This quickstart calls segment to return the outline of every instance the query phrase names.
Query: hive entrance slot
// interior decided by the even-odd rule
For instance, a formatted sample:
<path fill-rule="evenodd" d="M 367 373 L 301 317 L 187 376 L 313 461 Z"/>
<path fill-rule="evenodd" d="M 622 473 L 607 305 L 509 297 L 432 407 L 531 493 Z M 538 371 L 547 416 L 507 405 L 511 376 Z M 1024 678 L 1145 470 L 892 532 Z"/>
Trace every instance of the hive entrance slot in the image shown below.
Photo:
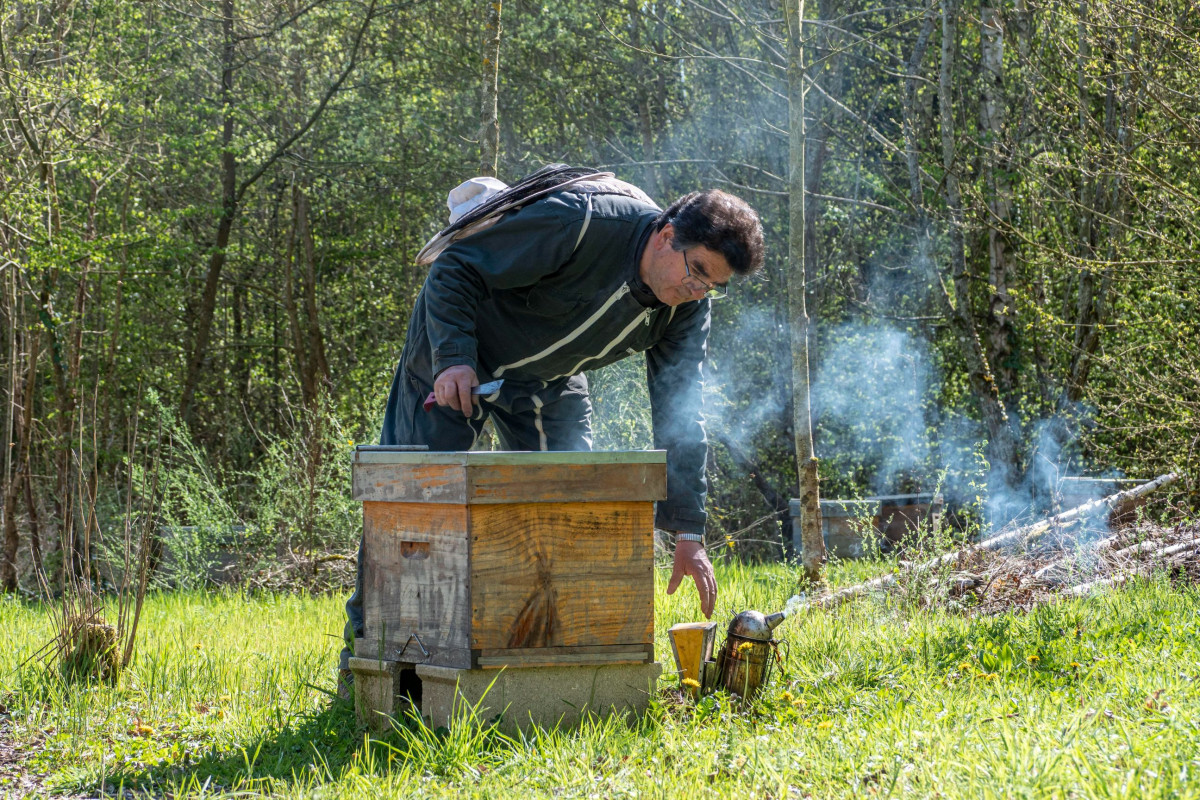
<path fill-rule="evenodd" d="M 401 543 L 401 554 L 404 559 L 420 560 L 428 558 L 430 545 L 426 542 L 405 541 Z"/>

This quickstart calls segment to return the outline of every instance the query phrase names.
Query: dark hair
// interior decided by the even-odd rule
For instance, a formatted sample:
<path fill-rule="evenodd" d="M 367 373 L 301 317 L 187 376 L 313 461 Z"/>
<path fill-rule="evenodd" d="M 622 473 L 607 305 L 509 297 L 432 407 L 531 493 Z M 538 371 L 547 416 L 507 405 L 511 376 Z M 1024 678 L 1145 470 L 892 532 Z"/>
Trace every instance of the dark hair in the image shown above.
<path fill-rule="evenodd" d="M 734 273 L 745 276 L 752 274 L 762 267 L 764 256 L 763 229 L 757 213 L 743 200 L 720 190 L 713 189 L 688 194 L 678 199 L 657 218 L 655 225 L 656 232 L 669 224 L 673 226 L 675 234 L 672 246 L 676 251 L 698 246 L 704 246 L 723 255 Z"/>

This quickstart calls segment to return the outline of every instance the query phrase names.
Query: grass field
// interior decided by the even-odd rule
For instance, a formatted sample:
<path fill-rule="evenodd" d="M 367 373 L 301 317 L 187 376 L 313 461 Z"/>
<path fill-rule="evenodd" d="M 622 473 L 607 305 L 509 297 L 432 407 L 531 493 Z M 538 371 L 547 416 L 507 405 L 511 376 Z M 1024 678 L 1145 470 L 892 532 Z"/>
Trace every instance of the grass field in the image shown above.
<path fill-rule="evenodd" d="M 117 686 L 65 687 L 37 666 L 17 666 L 50 636 L 45 610 L 10 599 L 0 600 L 0 738 L 17 753 L 0 773 L 0 795 L 134 793 L 160 796 L 513 797 L 947 797 L 1200 797 L 1200 593 L 1152 579 L 1099 597 L 1037 608 L 1032 613 L 973 619 L 880 600 L 859 601 L 838 611 L 802 614 L 776 632 L 791 642 L 785 668 L 748 711 L 720 697 L 692 706 L 666 691 L 642 723 L 600 722 L 575 733 L 545 732 L 514 741 L 467 719 L 446 735 L 409 726 L 376 742 L 356 728 L 351 708 L 331 699 L 343 598 L 175 593 L 150 598 L 135 663 Z M 785 567 L 719 567 L 719 620 L 744 607 L 777 610 L 793 592 L 794 574 Z M 694 590 L 666 597 L 660 573 L 657 618 L 659 659 L 670 661 L 664 631 L 675 622 L 699 619 Z M 833 568 L 834 583 L 854 579 Z"/>

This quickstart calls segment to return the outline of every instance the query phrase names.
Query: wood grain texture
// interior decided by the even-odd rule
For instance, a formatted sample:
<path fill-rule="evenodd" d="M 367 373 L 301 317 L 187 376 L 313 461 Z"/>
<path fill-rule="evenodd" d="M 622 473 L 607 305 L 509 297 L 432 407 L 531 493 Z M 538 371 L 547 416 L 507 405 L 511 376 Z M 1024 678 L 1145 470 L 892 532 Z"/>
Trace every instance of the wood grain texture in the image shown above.
<path fill-rule="evenodd" d="M 479 649 L 645 644 L 653 642 L 653 506 L 645 502 L 543 503 L 472 506 L 470 513 L 471 547 L 471 647 Z"/>
<path fill-rule="evenodd" d="M 679 623 L 668 630 L 668 634 L 675 658 L 677 668 L 682 672 L 681 679 L 693 679 L 698 683 L 702 683 L 704 662 L 711 659 L 715 641 L 717 623 L 713 622 Z"/>
<path fill-rule="evenodd" d="M 666 471 L 664 463 L 532 463 L 463 463 L 459 464 L 395 463 L 354 463 L 352 470 L 353 499 L 366 502 L 400 502 L 464 504 L 497 504 L 543 502 L 579 502 L 652 501 L 664 499 L 666 495 Z"/>
<path fill-rule="evenodd" d="M 355 463 L 352 467 L 352 498 L 357 501 L 370 502 L 441 503 L 463 504 L 465 500 L 466 472 L 460 464 L 417 464 Z"/>
<path fill-rule="evenodd" d="M 369 502 L 364 503 L 364 558 L 363 562 L 365 639 L 368 656 L 377 655 L 381 641 L 384 659 L 465 668 L 470 668 L 469 627 L 468 513 L 466 508 L 440 504 Z M 416 642 L 408 642 L 411 633 L 417 633 L 429 656 L 425 656 Z"/>
<path fill-rule="evenodd" d="M 460 451 L 456 452 L 419 450 L 400 450 L 390 446 L 359 446 L 353 456 L 354 463 L 370 463 L 478 466 L 489 465 L 506 465 L 525 466 L 559 464 L 591 465 L 608 464 L 666 464 L 666 450 L 592 451 Z"/>
<path fill-rule="evenodd" d="M 469 468 L 467 475 L 467 496 L 472 504 L 502 503 L 655 501 L 666 498 L 666 472 L 664 464 L 593 464 L 511 465 L 497 464 Z"/>
<path fill-rule="evenodd" d="M 583 654 L 560 654 L 541 649 L 522 650 L 519 655 L 499 657 L 488 657 L 480 656 L 477 660 L 477 668 L 484 669 L 521 668 L 579 665 L 627 664 L 638 664 L 649 663 L 652 659 L 644 652 L 623 652 Z"/>

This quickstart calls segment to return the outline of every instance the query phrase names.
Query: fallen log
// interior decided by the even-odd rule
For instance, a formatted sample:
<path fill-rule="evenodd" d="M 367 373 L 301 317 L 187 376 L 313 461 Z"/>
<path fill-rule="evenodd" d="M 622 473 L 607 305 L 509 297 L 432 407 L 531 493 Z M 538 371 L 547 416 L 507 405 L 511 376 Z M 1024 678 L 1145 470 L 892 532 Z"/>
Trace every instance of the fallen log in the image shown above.
<path fill-rule="evenodd" d="M 1179 554 L 1195 550 L 1200 547 L 1200 541 L 1190 540 L 1161 548 L 1152 552 L 1149 558 L 1149 566 L 1154 566 L 1156 561 L 1170 557 Z"/>
<path fill-rule="evenodd" d="M 1141 553 L 1150 550 L 1163 546 L 1163 538 L 1159 537 L 1157 538 L 1150 538 L 1138 543 L 1113 552 L 1108 557 L 1114 559 L 1125 559 Z M 1200 540 L 1189 540 L 1193 543 L 1200 543 Z"/>
<path fill-rule="evenodd" d="M 911 572 L 933 569 L 967 558 L 976 552 L 999 549 L 1021 540 L 1027 541 L 1063 525 L 1113 508 L 1175 482 L 1179 477 L 1177 473 L 1168 473 L 1139 486 L 1082 505 L 1059 514 L 1046 520 L 993 536 L 977 543 L 909 567 L 906 571 Z M 812 600 L 811 606 L 825 609 L 834 608 L 851 599 L 876 590 L 888 588 L 896 583 L 900 574 L 893 572 Z"/>
<path fill-rule="evenodd" d="M 1035 580 L 1049 583 L 1060 584 L 1065 582 L 1057 577 L 1057 573 L 1069 571 L 1074 565 L 1075 558 L 1064 557 L 1051 562 L 1040 568 L 1034 572 L 1033 577 Z"/>
<path fill-rule="evenodd" d="M 1109 577 L 1072 586 L 1065 590 L 1065 593 L 1075 596 L 1083 596 L 1097 589 L 1109 586 L 1118 586 L 1123 584 L 1128 581 L 1131 576 L 1125 573 L 1120 573 Z"/>
<path fill-rule="evenodd" d="M 1153 550 L 1149 555 L 1146 566 L 1152 568 L 1162 565 L 1163 560 L 1174 556 L 1194 554 L 1200 547 L 1200 540 L 1191 540 L 1170 545 Z M 1100 588 L 1111 586 L 1122 585 L 1136 573 L 1136 567 L 1134 572 L 1122 572 L 1103 578 L 1072 586 L 1064 590 L 1067 594 L 1075 596 L 1082 596 Z M 1144 545 L 1161 544 L 1161 540 L 1150 540 L 1134 547 L 1145 549 L 1150 549 Z M 1133 547 L 1125 549 L 1133 551 Z"/>
<path fill-rule="evenodd" d="M 1061 513 L 1053 517 L 980 542 L 975 547 L 986 549 L 996 549 L 1023 537 L 1027 541 L 1034 539 L 1056 528 L 1081 519 L 1094 516 L 1106 511 L 1110 511 L 1127 502 L 1138 498 L 1177 481 L 1179 477 L 1177 473 L 1168 473 L 1132 489 L 1119 492 L 1104 498 L 1098 499 Z"/>

